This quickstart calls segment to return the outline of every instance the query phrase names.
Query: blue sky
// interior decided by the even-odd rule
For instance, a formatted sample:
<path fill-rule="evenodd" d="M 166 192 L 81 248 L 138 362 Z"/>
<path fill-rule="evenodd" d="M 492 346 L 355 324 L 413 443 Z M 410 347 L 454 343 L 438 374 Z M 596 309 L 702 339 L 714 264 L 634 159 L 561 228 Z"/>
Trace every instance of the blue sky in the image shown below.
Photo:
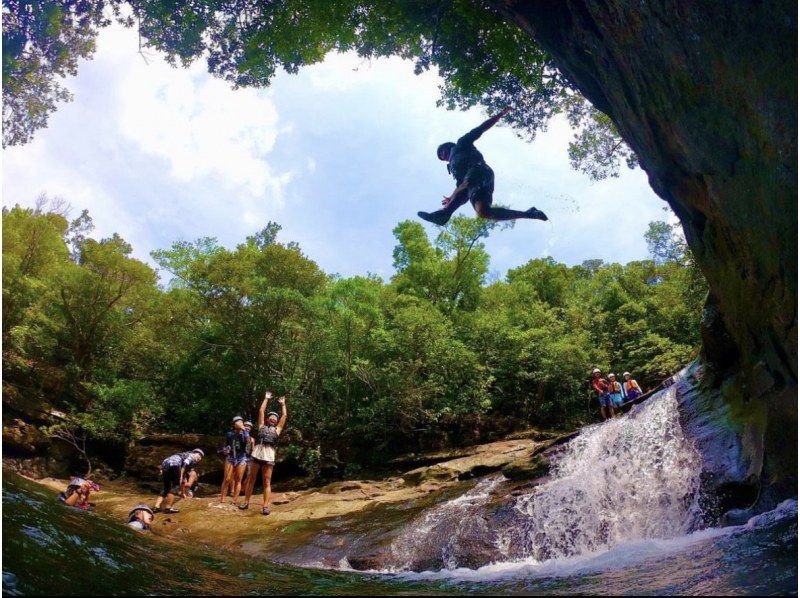
<path fill-rule="evenodd" d="M 135 256 L 150 262 L 149 251 L 167 247 L 174 241 L 213 236 L 230 248 L 272 219 L 284 227 L 279 239 L 299 242 L 304 252 L 327 272 L 347 276 L 371 272 L 387 278 L 392 274 L 393 227 L 401 220 L 415 219 L 417 210 L 434 210 L 455 185 L 434 152 L 440 142 L 455 139 L 487 117 L 480 109 L 453 113 L 436 107 L 439 79 L 431 72 L 415 77 L 411 64 L 394 58 L 366 62 L 352 55 L 330 55 L 324 63 L 303 69 L 298 75 L 279 74 L 268 90 L 234 89 L 207 74 L 201 63 L 187 70 L 168 67 L 154 52 L 139 56 L 136 32 L 115 26 L 101 32 L 94 60 L 80 64 L 78 76 L 67 82 L 76 99 L 59 107 L 46 130 L 38 131 L 32 143 L 3 151 L 3 205 L 32 205 L 41 192 L 66 199 L 75 214 L 88 207 L 96 226 L 96 237 L 118 232 L 133 245 Z M 572 265 L 594 257 L 623 263 L 648 256 L 643 236 L 650 220 L 665 219 L 664 204 L 652 191 L 642 170 L 625 170 L 620 178 L 594 183 L 570 168 L 565 150 L 572 134 L 565 122 L 557 120 L 531 144 L 519 139 L 508 127 L 496 126 L 476 143 L 496 173 L 495 202 L 522 209 L 535 205 L 547 213 L 551 222 L 519 221 L 513 230 L 496 231 L 486 243 L 494 276 L 503 276 L 508 269 L 545 254 Z"/>

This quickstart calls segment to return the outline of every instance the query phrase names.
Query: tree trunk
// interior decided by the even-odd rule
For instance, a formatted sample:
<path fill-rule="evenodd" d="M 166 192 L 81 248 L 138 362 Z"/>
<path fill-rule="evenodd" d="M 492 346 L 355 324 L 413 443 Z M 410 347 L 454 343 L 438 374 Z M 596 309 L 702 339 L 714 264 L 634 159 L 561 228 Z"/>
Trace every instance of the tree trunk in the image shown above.
<path fill-rule="evenodd" d="M 610 116 L 638 157 L 655 192 L 669 204 L 681 220 L 686 237 L 710 285 L 709 317 L 704 338 L 704 354 L 717 373 L 714 386 L 727 388 L 721 397 L 731 408 L 728 415 L 745 412 L 751 427 L 760 428 L 766 460 L 762 475 L 796 493 L 797 327 L 797 8 L 795 2 L 682 0 L 671 1 L 493 0 L 493 4 L 549 52 L 558 67 L 595 106 Z"/>

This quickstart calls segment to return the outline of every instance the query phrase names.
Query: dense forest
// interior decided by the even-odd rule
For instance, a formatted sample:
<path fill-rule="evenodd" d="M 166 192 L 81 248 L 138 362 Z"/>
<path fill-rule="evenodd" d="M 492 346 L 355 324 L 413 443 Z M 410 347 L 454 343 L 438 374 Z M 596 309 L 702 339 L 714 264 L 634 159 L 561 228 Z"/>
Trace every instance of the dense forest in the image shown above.
<path fill-rule="evenodd" d="M 597 417 L 586 386 L 590 367 L 632 372 L 644 388 L 655 385 L 693 358 L 699 346 L 699 316 L 707 287 L 675 227 L 663 222 L 651 223 L 647 238 L 653 259 L 621 265 L 592 260 L 571 267 L 544 257 L 509 271 L 503 280 L 489 280 L 489 257 L 481 241 L 499 224 L 458 216 L 431 241 L 421 224 L 407 220 L 395 226 L 394 274 L 388 282 L 374 276 L 341 277 L 324 273 L 295 243 L 279 241 L 280 225 L 272 223 L 231 250 L 210 237 L 152 252 L 160 271 L 132 257 L 132 247 L 117 235 L 96 241 L 87 212 L 70 221 L 62 204 L 41 200 L 36 208 L 13 207 L 3 209 L 3 388 L 22 396 L 40 395 L 67 415 L 50 429 L 50 433 L 124 445 L 155 431 L 222 433 L 235 413 L 252 417 L 265 388 L 289 396 L 292 444 L 287 448 L 311 474 L 320 467 L 320 456 L 359 464 L 422 448 L 474 442 L 526 427 L 565 427 Z"/>

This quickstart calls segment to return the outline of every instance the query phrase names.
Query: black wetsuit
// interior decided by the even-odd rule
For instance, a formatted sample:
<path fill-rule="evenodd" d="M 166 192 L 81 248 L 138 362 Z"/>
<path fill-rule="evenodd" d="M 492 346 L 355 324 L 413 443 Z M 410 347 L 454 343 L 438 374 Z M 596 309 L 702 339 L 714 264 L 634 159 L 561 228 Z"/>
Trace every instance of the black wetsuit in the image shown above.
<path fill-rule="evenodd" d="M 458 186 L 466 179 L 469 184 L 464 198 L 460 197 L 455 200 L 461 206 L 468 198 L 474 207 L 476 201 L 480 201 L 487 207 L 491 206 L 494 187 L 494 172 L 486 163 L 481 153 L 475 148 L 474 143 L 488 128 L 483 124 L 470 131 L 459 139 L 451 150 L 448 163 L 448 170 L 454 177 Z"/>

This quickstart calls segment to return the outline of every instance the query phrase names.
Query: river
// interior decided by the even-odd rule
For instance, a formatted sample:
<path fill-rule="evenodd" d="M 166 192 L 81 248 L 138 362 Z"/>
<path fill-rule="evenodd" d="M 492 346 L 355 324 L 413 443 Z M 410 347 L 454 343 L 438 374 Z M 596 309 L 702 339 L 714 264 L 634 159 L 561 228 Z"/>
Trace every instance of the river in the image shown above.
<path fill-rule="evenodd" d="M 461 494 L 408 516 L 384 547 L 376 571 L 358 572 L 349 569 L 346 540 L 338 569 L 324 568 L 277 562 L 199 544 L 187 545 L 168 538 L 137 534 L 102 513 L 77 511 L 59 504 L 48 489 L 8 472 L 3 476 L 3 592 L 8 595 L 29 594 L 486 594 L 509 593 L 542 594 L 797 594 L 797 501 L 789 500 L 741 525 L 722 528 L 705 527 L 698 502 L 700 461 L 679 427 L 673 394 L 666 392 L 623 418 L 587 428 L 553 460 L 550 480 L 521 495 L 510 497 L 498 508 L 496 497 L 504 481 L 498 474 L 487 476 Z"/>

